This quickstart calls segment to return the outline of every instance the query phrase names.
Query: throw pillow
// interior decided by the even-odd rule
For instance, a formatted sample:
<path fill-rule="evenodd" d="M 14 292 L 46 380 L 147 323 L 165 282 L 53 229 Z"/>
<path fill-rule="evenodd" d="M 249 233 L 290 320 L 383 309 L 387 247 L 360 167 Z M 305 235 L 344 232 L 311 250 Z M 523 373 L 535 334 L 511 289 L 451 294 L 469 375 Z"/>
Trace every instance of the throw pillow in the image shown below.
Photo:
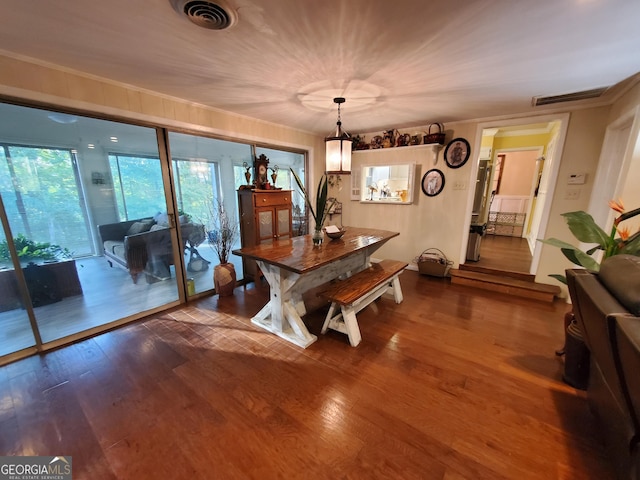
<path fill-rule="evenodd" d="M 138 222 L 134 222 L 130 227 L 127 232 L 126 234 L 127 236 L 134 235 L 148 231 L 151 227 L 151 223 Z"/>
<path fill-rule="evenodd" d="M 159 212 L 154 217 L 155 222 L 158 224 L 168 226 L 168 217 L 167 213 L 163 213 Z"/>

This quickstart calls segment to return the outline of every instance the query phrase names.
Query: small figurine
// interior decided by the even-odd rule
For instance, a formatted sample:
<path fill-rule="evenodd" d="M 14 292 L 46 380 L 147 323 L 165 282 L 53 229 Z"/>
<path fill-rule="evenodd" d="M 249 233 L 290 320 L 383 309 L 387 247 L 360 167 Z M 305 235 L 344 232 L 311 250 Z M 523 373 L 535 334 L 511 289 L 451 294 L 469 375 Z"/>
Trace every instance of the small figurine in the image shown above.
<path fill-rule="evenodd" d="M 244 174 L 245 176 L 247 186 L 251 184 L 251 177 L 250 168 L 251 168 L 247 162 L 243 162 L 243 166 L 246 170 Z"/>
<path fill-rule="evenodd" d="M 275 188 L 276 183 L 277 175 L 279 168 L 278 164 L 273 166 L 275 167 L 269 168 L 272 172 L 271 176 L 272 182 L 272 184 Z"/>
<path fill-rule="evenodd" d="M 407 133 L 403 134 L 398 134 L 396 142 L 396 146 L 400 147 L 402 146 L 406 146 L 410 144 L 411 136 Z"/>
<path fill-rule="evenodd" d="M 391 130 L 385 131 L 383 135 L 382 144 L 382 148 L 389 148 L 395 146 L 395 132 L 392 128 Z"/>

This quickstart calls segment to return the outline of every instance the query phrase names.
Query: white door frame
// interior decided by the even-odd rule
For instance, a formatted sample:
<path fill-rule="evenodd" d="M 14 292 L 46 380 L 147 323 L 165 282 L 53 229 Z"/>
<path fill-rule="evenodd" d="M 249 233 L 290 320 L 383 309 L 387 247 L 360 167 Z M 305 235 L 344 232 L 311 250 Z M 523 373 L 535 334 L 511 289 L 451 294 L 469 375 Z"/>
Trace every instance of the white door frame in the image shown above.
<path fill-rule="evenodd" d="M 597 224 L 602 226 L 608 233 L 613 225 L 614 213 L 608 206 L 608 201 L 619 197 L 624 187 L 634 153 L 635 141 L 640 134 L 640 105 L 626 112 L 607 126 L 602 148 L 598 163 L 598 167 L 594 179 L 594 185 L 591 195 L 588 210 Z"/>
<path fill-rule="evenodd" d="M 570 113 L 560 113 L 535 116 L 497 120 L 478 123 L 476 131 L 475 141 L 472 151 L 480 152 L 483 130 L 511 126 L 515 126 L 557 121 L 560 125 L 556 145 L 556 149 L 549 165 L 545 165 L 545 169 L 549 168 L 549 185 L 547 195 L 542 210 L 538 234 L 540 238 L 544 238 L 547 226 L 560 165 L 570 117 Z M 465 263 L 470 224 L 473 205 L 474 189 L 469 189 L 465 216 L 467 220 L 464 224 L 462 234 L 462 242 L 459 259 L 460 264 Z M 540 243 L 536 242 L 530 269 L 530 273 L 535 274 L 539 264 L 542 249 Z M 474 186 L 479 164 L 479 154 L 469 174 L 469 184 Z"/>

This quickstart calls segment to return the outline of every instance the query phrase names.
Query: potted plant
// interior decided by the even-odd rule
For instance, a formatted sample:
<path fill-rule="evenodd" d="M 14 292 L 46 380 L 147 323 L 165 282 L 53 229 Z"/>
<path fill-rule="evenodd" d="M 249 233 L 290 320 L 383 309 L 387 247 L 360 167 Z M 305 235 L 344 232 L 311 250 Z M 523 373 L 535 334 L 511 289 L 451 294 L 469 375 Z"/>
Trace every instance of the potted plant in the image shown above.
<path fill-rule="evenodd" d="M 67 249 L 60 246 L 46 242 L 39 242 L 28 239 L 24 234 L 19 234 L 12 240 L 21 263 L 26 263 L 38 261 L 53 261 L 61 259 L 67 259 L 72 257 L 71 252 Z M 0 241 L 0 260 L 10 262 L 11 258 L 8 244 L 6 240 Z"/>
<path fill-rule="evenodd" d="M 301 180 L 291 167 L 290 170 L 294 177 L 297 185 L 304 197 L 307 205 L 315 223 L 313 237 L 313 241 L 314 245 L 320 245 L 323 240 L 323 235 L 322 228 L 329 212 L 333 206 L 336 200 L 334 199 L 327 205 L 328 186 L 328 182 L 326 174 L 323 174 L 318 185 L 316 197 L 316 206 L 314 210 L 306 190 Z"/>
<path fill-rule="evenodd" d="M 620 214 L 614 221 L 609 235 L 600 227 L 596 223 L 592 216 L 583 211 L 568 212 L 563 214 L 570 230 L 577 240 L 581 242 L 596 245 L 585 252 L 566 242 L 555 238 L 545 239 L 539 239 L 540 242 L 560 248 L 565 257 L 574 264 L 592 271 L 599 271 L 600 263 L 591 255 L 602 250 L 602 260 L 617 254 L 623 254 L 640 255 L 640 230 L 631 236 L 628 227 L 621 227 L 619 223 L 640 214 L 640 208 L 625 213 L 623 202 L 620 198 L 618 201 L 611 200 L 608 206 Z M 569 333 L 572 332 L 570 338 L 580 338 L 580 330 L 575 320 L 575 316 L 572 309 L 564 315 L 565 345 L 555 353 L 559 356 L 565 354 Z M 567 281 L 565 275 L 555 274 L 548 275 L 566 285 Z M 571 369 L 577 360 L 567 358 L 565 362 Z M 582 383 L 564 379 L 570 384 L 576 386 Z"/>
<path fill-rule="evenodd" d="M 596 244 L 585 252 L 570 244 L 556 238 L 544 239 L 539 239 L 540 242 L 560 248 L 565 257 L 574 264 L 593 271 L 599 271 L 600 264 L 591 256 L 596 252 L 603 251 L 602 260 L 614 255 L 623 254 L 640 255 L 640 231 L 631 236 L 628 227 L 621 227 L 619 223 L 640 214 L 640 208 L 625 213 L 623 202 L 620 198 L 618 201 L 611 200 L 608 206 L 620 214 L 614 221 L 611 231 L 609 235 L 600 227 L 596 224 L 592 216 L 583 211 L 568 212 L 563 214 L 570 230 L 577 240 L 583 243 Z M 567 283 L 564 275 L 552 274 L 550 276 L 565 284 Z"/>
<path fill-rule="evenodd" d="M 239 237 L 239 224 L 233 217 L 224 207 L 223 203 L 218 202 L 211 206 L 208 238 L 210 247 L 216 252 L 220 263 L 214 267 L 213 279 L 216 292 L 221 296 L 227 296 L 232 295 L 236 282 L 236 274 L 234 264 L 229 262 L 229 256 L 234 245 Z"/>

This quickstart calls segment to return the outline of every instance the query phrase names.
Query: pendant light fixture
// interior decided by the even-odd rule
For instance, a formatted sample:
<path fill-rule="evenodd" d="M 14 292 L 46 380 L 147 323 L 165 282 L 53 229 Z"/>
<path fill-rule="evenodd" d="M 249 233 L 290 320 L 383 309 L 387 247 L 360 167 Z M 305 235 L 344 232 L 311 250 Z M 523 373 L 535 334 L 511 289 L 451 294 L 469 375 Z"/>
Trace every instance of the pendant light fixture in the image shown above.
<path fill-rule="evenodd" d="M 351 162 L 352 140 L 349 134 L 342 130 L 342 125 L 340 113 L 340 105 L 345 102 L 345 98 L 341 97 L 333 98 L 333 102 L 338 105 L 338 117 L 337 126 L 334 135 L 325 138 L 326 160 L 326 173 L 332 175 L 351 174 Z"/>

